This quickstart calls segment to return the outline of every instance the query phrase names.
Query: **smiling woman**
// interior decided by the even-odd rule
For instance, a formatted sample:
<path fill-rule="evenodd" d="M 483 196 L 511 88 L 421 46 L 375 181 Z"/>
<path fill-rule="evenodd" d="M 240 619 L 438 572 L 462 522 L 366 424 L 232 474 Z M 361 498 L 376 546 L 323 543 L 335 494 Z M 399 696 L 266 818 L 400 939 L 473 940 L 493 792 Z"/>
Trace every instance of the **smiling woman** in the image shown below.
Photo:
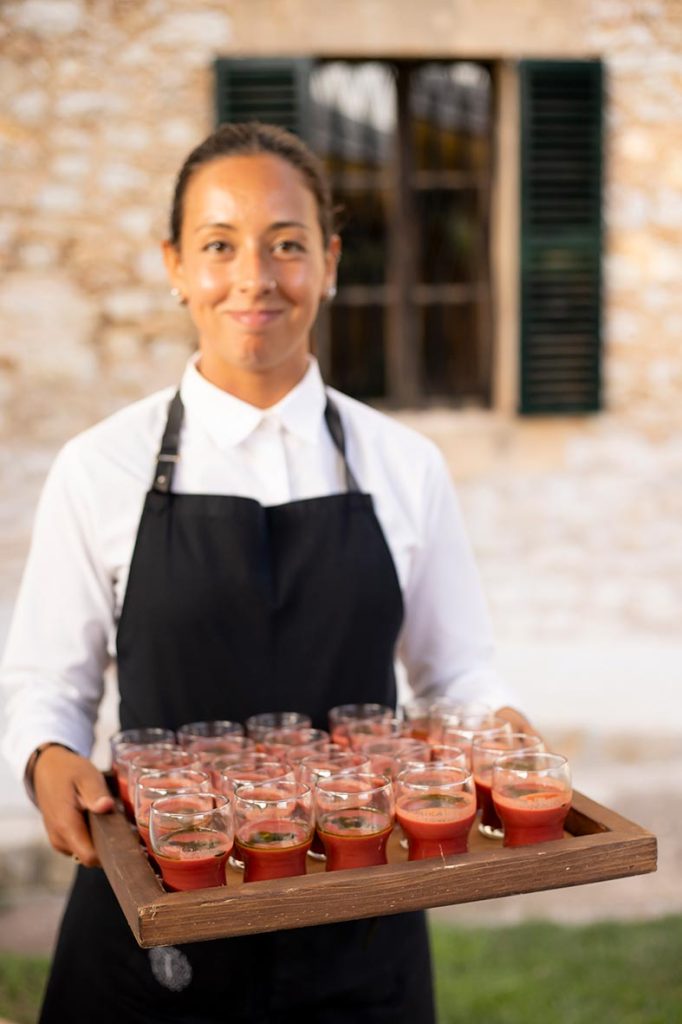
<path fill-rule="evenodd" d="M 339 236 L 330 233 L 329 199 L 320 168 L 300 143 L 281 132 L 263 127 L 251 134 L 250 145 L 264 147 L 256 152 L 243 152 L 245 127 L 234 125 L 221 129 L 222 147 L 214 141 L 209 159 L 202 163 L 201 146 L 188 159 L 178 181 L 171 223 L 171 239 L 164 244 L 164 258 L 172 283 L 187 304 L 198 333 L 201 374 L 217 386 L 262 409 L 275 403 L 303 378 L 307 365 L 309 335 L 321 300 L 334 288 L 340 245 Z M 292 147 L 299 163 L 291 163 Z"/>
<path fill-rule="evenodd" d="M 178 178 L 165 257 L 171 284 L 189 311 L 199 342 L 179 384 L 122 410 L 71 441 L 59 455 L 46 483 L 35 524 L 30 555 L 4 655 L 1 678 L 9 696 L 5 750 L 33 789 L 52 845 L 82 862 L 63 920 L 40 1024 L 152 1024 L 278 1022 L 433 1024 L 429 953 L 423 914 L 407 914 L 190 945 L 157 958 L 138 948 L 98 862 L 82 812 L 106 813 L 112 806 L 103 778 L 88 759 L 105 667 L 115 659 L 123 730 L 155 726 L 174 731 L 189 721 L 241 721 L 266 712 L 299 711 L 320 730 L 331 707 L 358 703 L 397 706 L 395 662 L 399 656 L 416 696 L 486 700 L 494 709 L 510 704 L 509 691 L 491 667 L 492 640 L 478 578 L 445 463 L 431 442 L 324 384 L 308 338 L 321 301 L 333 293 L 340 243 L 332 228 L 330 193 L 315 157 L 294 136 L 266 124 L 224 125 L 189 156 Z M 530 728 L 520 715 L 505 707 L 520 732 Z"/>

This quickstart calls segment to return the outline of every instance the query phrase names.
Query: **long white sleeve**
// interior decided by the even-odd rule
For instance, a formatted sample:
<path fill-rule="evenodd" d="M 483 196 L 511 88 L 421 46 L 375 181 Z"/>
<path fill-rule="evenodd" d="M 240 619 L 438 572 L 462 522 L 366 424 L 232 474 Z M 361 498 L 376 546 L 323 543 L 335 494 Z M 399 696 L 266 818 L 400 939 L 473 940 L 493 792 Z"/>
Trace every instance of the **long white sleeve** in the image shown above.
<path fill-rule="evenodd" d="M 474 557 L 462 519 L 458 501 L 446 467 L 439 454 L 434 453 L 424 484 L 425 513 L 418 546 L 413 557 L 404 595 L 406 612 L 399 653 L 406 668 L 410 685 L 417 696 L 448 695 L 454 699 L 482 701 L 496 707 L 516 702 L 516 695 L 493 668 L 494 647 L 491 626 Z"/>
<path fill-rule="evenodd" d="M 107 640 L 113 621 L 113 589 L 99 557 L 95 523 L 86 501 L 88 490 L 82 478 L 85 468 L 71 446 L 64 448 L 51 468 L 37 510 L 31 545 L 4 654 L 3 684 L 9 725 L 4 738 L 4 753 L 20 773 L 33 749 L 46 740 L 59 741 L 87 756 L 92 746 L 94 722 L 103 687 L 103 672 L 108 661 Z"/>

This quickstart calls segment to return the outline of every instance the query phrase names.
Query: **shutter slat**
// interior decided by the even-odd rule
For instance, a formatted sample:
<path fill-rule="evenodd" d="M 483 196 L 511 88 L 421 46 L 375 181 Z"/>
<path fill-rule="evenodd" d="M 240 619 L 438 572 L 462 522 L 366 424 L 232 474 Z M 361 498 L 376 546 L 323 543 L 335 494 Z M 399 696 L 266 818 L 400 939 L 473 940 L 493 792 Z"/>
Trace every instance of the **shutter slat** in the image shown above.
<path fill-rule="evenodd" d="M 240 122 L 256 120 L 286 128 L 306 138 L 310 121 L 308 114 L 308 77 L 311 61 L 304 59 L 276 59 L 222 58 L 215 61 L 216 107 L 217 122 Z"/>
<path fill-rule="evenodd" d="M 602 69 L 598 61 L 521 62 L 521 183 L 522 187 L 521 234 L 521 413 L 575 413 L 599 409 L 601 362 L 601 251 Z"/>

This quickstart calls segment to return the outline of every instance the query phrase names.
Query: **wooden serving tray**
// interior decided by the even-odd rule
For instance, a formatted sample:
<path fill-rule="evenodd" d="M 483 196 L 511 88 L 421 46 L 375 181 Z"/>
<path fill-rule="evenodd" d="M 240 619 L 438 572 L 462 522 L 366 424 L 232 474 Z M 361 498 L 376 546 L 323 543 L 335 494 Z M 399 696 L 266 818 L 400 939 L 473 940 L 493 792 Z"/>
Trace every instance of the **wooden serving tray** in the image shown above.
<path fill-rule="evenodd" d="M 148 860 L 135 832 L 120 809 L 109 815 L 90 815 L 90 825 L 98 855 L 138 944 L 145 948 L 299 927 L 461 903 L 582 884 L 656 871 L 657 842 L 653 834 L 575 791 L 564 840 L 505 850 L 499 841 L 483 838 L 474 823 L 469 840 L 469 853 L 408 863 L 395 832 L 388 844 L 388 865 L 326 873 L 323 862 L 308 860 L 309 875 L 245 884 L 239 871 L 228 869 L 226 886 L 179 893 L 167 893 Z"/>

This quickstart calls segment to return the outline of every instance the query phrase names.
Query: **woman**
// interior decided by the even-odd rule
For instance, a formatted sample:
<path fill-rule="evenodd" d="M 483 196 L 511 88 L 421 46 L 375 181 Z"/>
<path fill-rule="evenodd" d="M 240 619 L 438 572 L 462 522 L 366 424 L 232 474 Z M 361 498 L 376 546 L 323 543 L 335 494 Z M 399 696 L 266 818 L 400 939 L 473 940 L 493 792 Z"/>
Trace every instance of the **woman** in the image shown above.
<path fill-rule="evenodd" d="M 349 398 L 324 388 L 308 340 L 320 303 L 334 295 L 340 240 L 333 232 L 329 190 L 316 160 L 296 137 L 267 125 L 225 125 L 190 154 L 178 178 L 164 258 L 174 293 L 187 307 L 198 334 L 198 356 L 189 362 L 177 396 L 167 390 L 125 409 L 67 444 L 56 461 L 42 496 L 32 547 L 5 655 L 4 682 L 11 692 L 6 752 L 33 788 L 52 845 L 82 862 L 62 925 L 41 1021 L 62 1023 L 269 1021 L 425 1022 L 433 1020 L 428 946 L 422 914 L 409 914 L 147 952 L 137 948 L 97 861 L 81 811 L 105 812 L 112 807 L 103 780 L 88 760 L 104 668 L 112 656 L 118 664 L 121 726 L 177 726 L 188 720 L 245 717 L 261 711 L 296 708 L 324 726 L 328 707 L 356 700 L 395 704 L 394 656 L 400 653 L 414 691 L 507 703 L 507 692 L 489 668 L 490 636 L 479 585 L 444 464 L 431 443 Z M 524 718 L 507 707 L 501 711 L 521 726 Z"/>

